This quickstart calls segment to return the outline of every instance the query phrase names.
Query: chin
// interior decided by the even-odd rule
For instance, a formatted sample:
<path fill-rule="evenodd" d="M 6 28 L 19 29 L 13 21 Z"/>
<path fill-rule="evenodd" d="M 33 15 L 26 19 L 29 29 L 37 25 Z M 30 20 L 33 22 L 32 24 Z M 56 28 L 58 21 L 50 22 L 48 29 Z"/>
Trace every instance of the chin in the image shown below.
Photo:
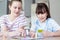
<path fill-rule="evenodd" d="M 19 14 L 15 14 L 15 17 L 19 16 Z"/>
<path fill-rule="evenodd" d="M 45 22 L 46 19 L 44 18 L 39 20 L 42 22 Z"/>

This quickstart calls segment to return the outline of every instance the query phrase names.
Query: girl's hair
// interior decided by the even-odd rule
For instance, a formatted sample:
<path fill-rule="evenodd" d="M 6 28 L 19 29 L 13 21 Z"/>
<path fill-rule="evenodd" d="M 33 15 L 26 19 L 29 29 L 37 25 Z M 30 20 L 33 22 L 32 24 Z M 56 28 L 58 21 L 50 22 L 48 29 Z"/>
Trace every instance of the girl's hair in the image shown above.
<path fill-rule="evenodd" d="M 9 0 L 9 5 L 12 5 L 13 1 L 18 1 L 22 3 L 22 0 L 11 0 L 10 2 Z"/>
<path fill-rule="evenodd" d="M 8 1 L 8 6 L 11 6 L 13 2 L 13 1 L 17 1 L 22 3 L 22 0 L 10 0 L 12 1 Z M 8 7 L 7 15 L 8 13 L 9 15 L 11 11 L 10 11 Z"/>
<path fill-rule="evenodd" d="M 45 3 L 37 3 L 36 12 L 36 14 L 40 15 L 38 14 L 45 14 L 43 13 L 47 12 L 47 18 L 45 19 L 51 18 L 49 9 Z"/>

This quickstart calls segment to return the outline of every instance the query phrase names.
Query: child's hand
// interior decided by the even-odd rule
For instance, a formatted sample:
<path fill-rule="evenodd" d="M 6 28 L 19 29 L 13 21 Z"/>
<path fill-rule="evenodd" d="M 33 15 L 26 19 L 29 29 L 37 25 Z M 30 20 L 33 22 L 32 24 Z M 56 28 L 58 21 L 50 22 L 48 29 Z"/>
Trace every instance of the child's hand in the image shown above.
<path fill-rule="evenodd" d="M 35 38 L 35 33 L 31 31 L 30 32 L 30 36 L 31 38 Z"/>
<path fill-rule="evenodd" d="M 26 37 L 26 33 L 24 29 L 20 29 L 20 36 L 22 37 Z"/>
<path fill-rule="evenodd" d="M 54 36 L 53 35 L 53 33 L 48 31 L 44 31 L 42 32 L 44 37 Z"/>

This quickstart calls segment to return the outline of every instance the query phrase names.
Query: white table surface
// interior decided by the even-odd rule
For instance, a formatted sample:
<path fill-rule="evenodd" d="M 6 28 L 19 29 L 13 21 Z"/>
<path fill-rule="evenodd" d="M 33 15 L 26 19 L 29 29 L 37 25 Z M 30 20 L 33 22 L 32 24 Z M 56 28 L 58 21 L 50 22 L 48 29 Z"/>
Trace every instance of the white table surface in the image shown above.
<path fill-rule="evenodd" d="M 46 38 L 39 39 L 35 38 L 30 38 L 26 39 L 22 38 L 9 38 L 6 40 L 60 40 L 60 37 L 50 37 Z M 0 38 L 0 40 L 2 40 L 2 38 Z"/>
<path fill-rule="evenodd" d="M 39 39 L 35 38 L 26 38 L 28 39 L 21 38 L 15 39 L 13 38 L 9 40 L 60 40 L 60 37 L 49 37 L 47 38 L 43 38 Z"/>

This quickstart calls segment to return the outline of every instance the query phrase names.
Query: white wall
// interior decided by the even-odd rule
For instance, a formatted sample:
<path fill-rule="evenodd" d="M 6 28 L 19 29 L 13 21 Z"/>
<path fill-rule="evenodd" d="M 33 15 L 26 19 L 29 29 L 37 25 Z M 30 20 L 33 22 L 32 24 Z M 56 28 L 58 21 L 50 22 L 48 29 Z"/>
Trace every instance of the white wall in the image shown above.
<path fill-rule="evenodd" d="M 49 6 L 49 0 L 35 0 L 37 4 L 38 3 L 41 3 L 42 2 L 47 4 L 49 8 L 50 4 Z"/>
<path fill-rule="evenodd" d="M 36 3 L 42 2 L 47 3 L 50 9 L 50 13 L 52 18 L 60 25 L 60 0 L 36 0 Z M 32 15 L 34 16 L 34 9 L 35 11 L 34 7 L 35 9 L 34 5 L 30 8 L 32 8 L 31 13 L 33 13 Z M 33 19 L 33 21 L 34 21 L 34 20 Z"/>
<path fill-rule="evenodd" d="M 25 0 L 24 3 L 24 7 L 25 15 L 29 17 L 31 16 L 31 8 L 32 0 Z"/>
<path fill-rule="evenodd" d="M 32 4 L 31 7 L 31 22 L 32 24 L 35 20 L 36 21 L 37 18 L 35 13 L 36 9 L 36 5 L 38 4 Z"/>
<path fill-rule="evenodd" d="M 60 0 L 49 0 L 50 2 L 50 10 L 52 18 L 54 18 L 60 26 Z"/>

